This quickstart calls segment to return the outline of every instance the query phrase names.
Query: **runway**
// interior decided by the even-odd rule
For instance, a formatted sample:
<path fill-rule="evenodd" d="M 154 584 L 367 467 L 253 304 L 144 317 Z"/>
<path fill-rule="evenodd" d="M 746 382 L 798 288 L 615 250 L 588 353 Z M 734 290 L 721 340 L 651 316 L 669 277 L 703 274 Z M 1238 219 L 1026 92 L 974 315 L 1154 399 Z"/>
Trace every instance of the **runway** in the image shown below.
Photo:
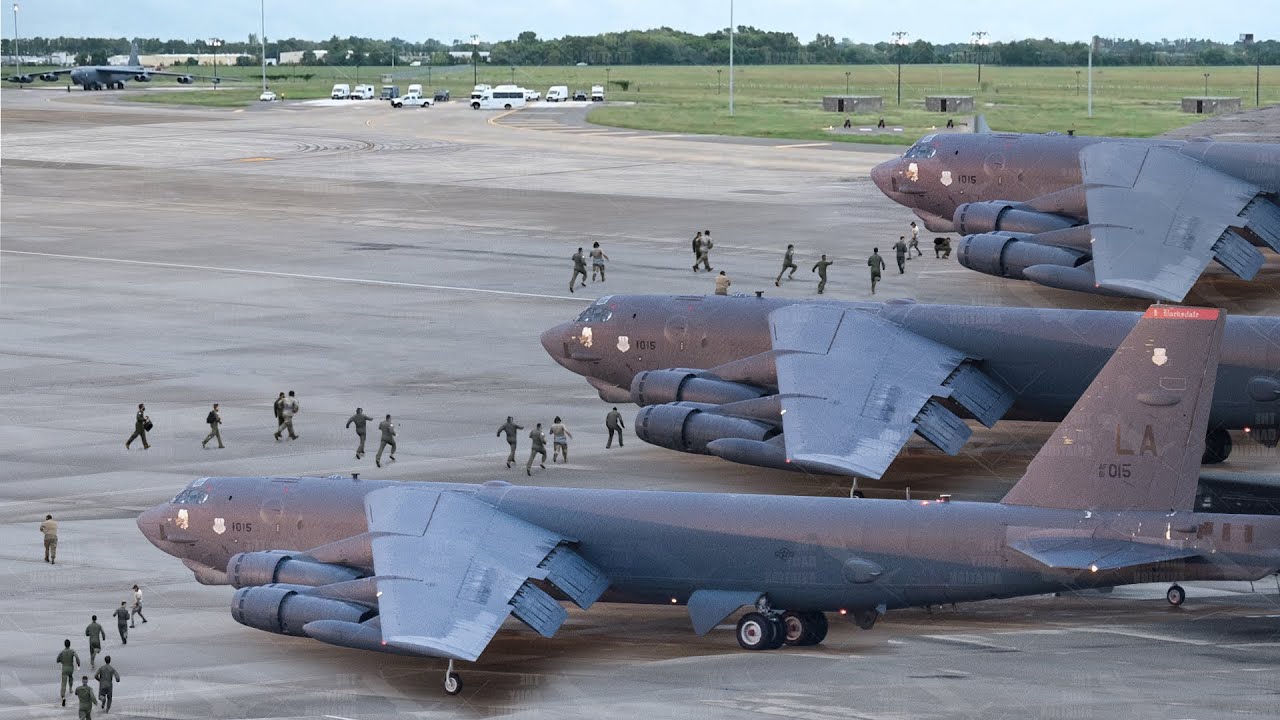
<path fill-rule="evenodd" d="M 874 189 L 866 171 L 901 149 L 858 149 L 513 127 L 457 102 L 401 111 L 373 102 L 331 108 L 274 104 L 244 112 L 131 105 L 100 94 L 5 89 L 0 97 L 4 196 L 0 256 L 0 549 L 9 590 L 0 601 L 0 719 L 62 717 L 54 657 L 67 637 L 88 661 L 83 631 L 91 612 L 105 618 L 136 582 L 147 592 L 147 622 L 121 647 L 110 628 L 106 650 L 122 674 L 112 718 L 638 717 L 980 718 L 1212 718 L 1273 716 L 1280 682 L 1280 603 L 1275 582 L 1189 587 L 1186 606 L 1169 608 L 1161 584 L 1079 596 L 1043 597 L 890 613 L 870 632 L 833 619 L 829 640 L 817 648 L 749 654 L 738 649 L 728 624 L 699 639 L 681 609 L 614 606 L 575 611 L 555 639 L 542 639 L 512 620 L 476 664 L 463 667 L 466 689 L 455 699 L 440 691 L 441 662 L 376 655 L 248 630 L 230 619 L 230 588 L 200 586 L 182 565 L 145 542 L 132 518 L 203 475 L 359 474 L 372 478 L 836 496 L 849 492 L 845 481 L 745 467 L 661 450 L 636 440 L 605 450 L 604 406 L 592 388 L 545 356 L 537 335 L 609 293 L 710 293 L 713 279 L 690 270 L 690 239 L 696 230 L 713 229 L 712 265 L 733 277 L 733 290 L 808 298 L 817 288 L 809 267 L 821 252 L 835 257 L 828 296 L 870 300 L 864 261 L 872 246 L 888 249 L 913 218 Z M 999 499 L 1053 428 L 1001 422 L 953 459 L 914 439 L 870 494 L 893 497 L 948 491 L 958 499 Z M 978 275 L 926 251 L 902 276 L 887 274 L 876 300 L 1137 309 L 1143 302 L 1085 296 Z M 493 434 L 508 414 L 526 426 L 561 414 L 573 433 L 570 462 L 527 476 L 504 467 L 505 443 Z M 1280 313 L 1280 263 L 1272 254 L 1257 280 L 1247 284 L 1214 265 L 1189 297 L 1250 315 Z M 398 461 L 380 469 L 353 457 L 355 436 L 342 425 L 356 407 L 393 417 L 400 427 Z M 598 240 L 610 257 L 608 281 L 569 293 L 570 255 Z M 271 401 L 291 388 L 301 397 L 297 441 L 275 442 Z M 1277 452 L 1239 438 L 1226 471 L 1275 470 Z M 58 566 L 42 563 L 37 525 L 47 512 L 61 521 Z M 150 451 L 123 449 L 140 401 L 156 423 Z M 205 415 L 213 401 L 223 406 L 225 450 L 201 450 Z M 772 286 L 786 243 L 797 245 L 798 280 Z"/>

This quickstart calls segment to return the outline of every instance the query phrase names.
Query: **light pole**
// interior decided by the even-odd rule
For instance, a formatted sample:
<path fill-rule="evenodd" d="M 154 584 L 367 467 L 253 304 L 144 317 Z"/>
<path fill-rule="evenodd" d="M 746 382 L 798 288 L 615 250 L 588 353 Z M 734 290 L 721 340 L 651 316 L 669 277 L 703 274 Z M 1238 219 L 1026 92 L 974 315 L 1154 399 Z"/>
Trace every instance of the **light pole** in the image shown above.
<path fill-rule="evenodd" d="M 850 91 L 851 71 L 845 71 L 846 79 L 846 95 L 849 95 Z"/>
<path fill-rule="evenodd" d="M 891 34 L 894 36 L 894 44 L 897 48 L 897 104 L 901 105 L 902 83 L 901 78 L 902 56 L 903 49 L 907 43 L 906 38 L 908 34 L 906 31 L 895 31 Z"/>
<path fill-rule="evenodd" d="M 1075 70 L 1076 82 L 1076 95 L 1079 96 L 1080 92 L 1080 82 L 1081 70 Z"/>
<path fill-rule="evenodd" d="M 264 93 L 267 89 L 267 85 L 265 71 L 266 65 L 266 51 L 265 28 L 265 0 L 260 0 L 260 15 L 261 31 L 260 35 L 261 39 L 261 53 L 262 87 Z"/>
<path fill-rule="evenodd" d="M 471 39 L 473 46 L 473 85 L 478 85 L 479 38 L 478 35 L 472 34 Z"/>
<path fill-rule="evenodd" d="M 608 92 L 608 88 L 610 84 L 611 72 L 611 68 L 607 67 L 606 70 L 606 92 Z"/>
<path fill-rule="evenodd" d="M 217 72 L 218 58 L 218 49 L 223 43 L 222 39 L 212 38 L 209 42 L 210 46 L 214 48 L 213 79 L 214 88 L 217 89 L 220 82 Z"/>
<path fill-rule="evenodd" d="M 717 94 L 721 94 L 721 75 L 724 69 L 716 69 L 717 75 Z"/>
<path fill-rule="evenodd" d="M 730 0 L 730 16 L 729 39 L 729 116 L 734 117 L 734 36 L 735 32 L 734 23 L 734 5 L 733 0 Z"/>
<path fill-rule="evenodd" d="M 1208 97 L 1208 82 L 1210 77 L 1210 73 L 1207 72 L 1203 73 L 1204 81 L 1204 93 L 1205 97 Z"/>
<path fill-rule="evenodd" d="M 21 58 L 18 47 L 19 39 L 18 22 L 19 4 L 15 2 L 12 7 L 14 18 L 14 34 L 13 51 L 17 76 L 21 76 Z"/>
<path fill-rule="evenodd" d="M 515 67 L 511 65 L 510 69 L 511 77 L 511 84 L 513 85 L 515 84 L 514 79 L 515 71 Z"/>
<path fill-rule="evenodd" d="M 988 43 L 987 37 L 990 34 L 986 31 L 976 31 L 972 33 L 977 63 L 977 83 L 980 88 L 981 85 L 982 59 L 982 47 Z"/>

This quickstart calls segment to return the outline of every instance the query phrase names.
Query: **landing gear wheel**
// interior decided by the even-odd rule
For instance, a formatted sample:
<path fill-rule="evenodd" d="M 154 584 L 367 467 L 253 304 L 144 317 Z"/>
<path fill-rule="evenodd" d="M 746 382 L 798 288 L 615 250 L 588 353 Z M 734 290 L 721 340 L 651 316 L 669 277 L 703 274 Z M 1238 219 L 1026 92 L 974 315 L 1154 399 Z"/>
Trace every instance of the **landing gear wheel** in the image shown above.
<path fill-rule="evenodd" d="M 1229 432 L 1224 428 L 1217 428 L 1206 434 L 1204 452 L 1202 458 L 1202 464 L 1218 464 L 1224 462 L 1229 456 L 1232 450 L 1232 440 Z"/>
<path fill-rule="evenodd" d="M 444 688 L 447 694 L 452 695 L 457 695 L 462 691 L 463 684 L 459 674 L 454 671 L 454 661 L 450 659 L 447 667 L 444 684 Z"/>
<path fill-rule="evenodd" d="M 873 628 L 880 614 L 874 609 L 868 609 L 866 610 L 857 610 L 852 613 L 854 622 L 860 629 L 869 630 Z"/>
<path fill-rule="evenodd" d="M 736 637 L 739 645 L 744 649 L 753 651 L 769 649 L 775 638 L 777 625 L 761 612 L 750 612 L 743 615 L 737 623 Z"/>
<path fill-rule="evenodd" d="M 1185 591 L 1181 586 L 1174 584 L 1168 590 L 1166 594 L 1166 598 L 1170 605 L 1177 607 L 1183 604 L 1186 596 Z"/>
<path fill-rule="evenodd" d="M 780 617 L 783 628 L 785 644 L 796 646 L 809 646 L 821 643 L 827 634 L 828 626 L 825 615 L 820 612 L 786 612 Z"/>
<path fill-rule="evenodd" d="M 780 648 L 785 644 L 786 638 L 786 628 L 780 617 L 769 617 L 770 623 L 773 629 L 773 637 L 767 648 L 771 650 Z"/>

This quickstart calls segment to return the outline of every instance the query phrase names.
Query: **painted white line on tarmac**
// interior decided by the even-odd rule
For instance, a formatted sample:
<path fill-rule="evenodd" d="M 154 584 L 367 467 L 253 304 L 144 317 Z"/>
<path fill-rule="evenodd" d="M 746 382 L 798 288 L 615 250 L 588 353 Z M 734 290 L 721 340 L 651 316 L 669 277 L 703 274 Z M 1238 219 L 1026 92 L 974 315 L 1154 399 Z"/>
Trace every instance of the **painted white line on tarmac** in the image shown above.
<path fill-rule="evenodd" d="M 475 293 L 517 297 L 570 300 L 592 302 L 594 298 L 567 296 L 487 289 L 356 278 L 271 271 L 150 261 L 13 250 L 0 250 L 4 254 L 32 256 L 67 260 L 123 264 L 140 266 L 275 277 L 291 279 L 311 280 L 391 287 Z"/>

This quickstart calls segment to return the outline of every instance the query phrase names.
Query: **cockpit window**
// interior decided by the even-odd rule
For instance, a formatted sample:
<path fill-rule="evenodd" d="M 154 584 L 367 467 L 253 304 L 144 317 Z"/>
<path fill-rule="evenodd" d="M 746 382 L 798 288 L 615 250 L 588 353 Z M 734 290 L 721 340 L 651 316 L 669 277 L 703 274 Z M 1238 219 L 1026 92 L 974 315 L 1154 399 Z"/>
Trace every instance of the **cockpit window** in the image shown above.
<path fill-rule="evenodd" d="M 933 157 L 937 151 L 931 144 L 935 136 L 931 134 L 922 138 L 905 153 L 904 158 L 925 159 Z"/>
<path fill-rule="evenodd" d="M 599 323 L 608 321 L 612 316 L 612 311 L 607 304 L 598 301 L 582 312 L 577 318 L 577 322 L 588 323 Z"/>
<path fill-rule="evenodd" d="M 186 489 L 177 495 L 172 501 L 173 504 L 184 505 L 191 505 L 204 503 L 208 498 L 208 493 L 196 487 L 192 487 Z"/>

